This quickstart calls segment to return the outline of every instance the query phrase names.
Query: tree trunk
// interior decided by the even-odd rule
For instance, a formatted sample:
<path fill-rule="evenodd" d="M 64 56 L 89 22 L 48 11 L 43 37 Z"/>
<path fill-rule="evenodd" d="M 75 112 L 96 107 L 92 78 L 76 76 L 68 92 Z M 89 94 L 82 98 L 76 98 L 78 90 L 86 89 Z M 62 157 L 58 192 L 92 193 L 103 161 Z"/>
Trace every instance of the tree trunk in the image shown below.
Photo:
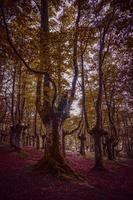
<path fill-rule="evenodd" d="M 94 168 L 98 170 L 100 169 L 100 170 L 104 168 L 103 166 L 102 149 L 102 143 L 101 139 L 102 135 L 100 131 L 101 128 L 102 130 L 102 102 L 103 84 L 103 67 L 104 57 L 103 53 L 105 41 L 105 38 L 106 32 L 104 27 L 103 31 L 99 31 L 100 35 L 99 42 L 99 49 L 98 66 L 98 92 L 96 104 L 96 118 L 95 133 L 93 134 L 94 138 L 95 150 L 95 164 Z"/>
<path fill-rule="evenodd" d="M 69 179 L 73 178 L 78 179 L 79 177 L 71 168 L 66 162 L 66 161 L 63 156 L 62 149 L 62 136 L 61 125 L 62 119 L 59 112 L 57 110 L 55 113 L 55 109 L 53 103 L 53 95 L 49 77 L 51 77 L 51 67 L 49 51 L 49 39 L 50 41 L 49 34 L 50 34 L 49 29 L 49 25 L 48 4 L 48 0 L 41 0 L 41 51 L 40 49 L 41 55 L 41 69 L 45 71 L 45 76 L 43 81 L 42 79 L 42 75 L 38 76 L 37 87 L 37 96 L 36 100 L 37 110 L 44 125 L 46 132 L 46 138 L 45 153 L 43 158 L 37 163 L 33 169 L 40 171 L 45 174 L 46 173 L 50 173 L 64 179 Z M 72 85 L 72 89 L 71 98 L 69 102 L 72 102 L 75 92 L 77 77 L 77 54 L 75 54 L 75 52 L 77 53 L 77 32 L 76 35 L 76 40 L 74 41 L 74 54 L 75 74 Z M 79 13 L 78 15 L 78 19 L 76 22 L 76 26 L 78 26 L 79 18 Z M 41 93 L 42 89 L 42 83 L 43 85 L 43 98 Z M 43 103 L 42 104 L 42 99 L 43 99 Z"/>
<path fill-rule="evenodd" d="M 108 158 L 109 160 L 113 160 L 112 146 L 111 142 L 107 142 L 107 152 Z"/>
<path fill-rule="evenodd" d="M 43 158 L 35 165 L 34 170 L 40 171 L 41 172 L 45 174 L 46 173 L 50 173 L 62 179 L 80 179 L 81 177 L 76 173 L 74 171 L 66 162 L 66 161 L 63 156 L 61 147 L 60 142 L 60 134 L 58 130 L 59 126 L 58 120 L 55 118 L 53 118 L 47 125 L 45 124 L 47 135 L 48 133 L 48 137 L 46 137 L 46 145 L 45 154 Z M 50 136 L 52 137 L 49 137 Z"/>
<path fill-rule="evenodd" d="M 98 133 L 94 135 L 94 139 L 95 151 L 95 164 L 94 169 L 99 170 L 103 170 L 103 164 L 102 153 L 101 142 L 101 138 L 100 133 L 99 135 Z"/>
<path fill-rule="evenodd" d="M 64 158 L 66 156 L 66 152 L 65 149 L 66 151 L 65 144 L 65 135 L 63 133 L 62 138 L 62 150 Z"/>
<path fill-rule="evenodd" d="M 80 137 L 80 154 L 83 156 L 85 156 L 85 137 L 86 136 L 82 135 Z"/>

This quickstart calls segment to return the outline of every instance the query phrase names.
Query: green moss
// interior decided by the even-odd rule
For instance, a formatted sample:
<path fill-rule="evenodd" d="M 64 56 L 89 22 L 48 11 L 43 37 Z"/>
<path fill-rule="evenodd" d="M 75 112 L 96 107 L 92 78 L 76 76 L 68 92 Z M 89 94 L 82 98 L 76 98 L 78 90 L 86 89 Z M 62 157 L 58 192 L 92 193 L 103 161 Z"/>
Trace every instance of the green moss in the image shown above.
<path fill-rule="evenodd" d="M 20 158 L 21 159 L 28 159 L 26 158 L 30 155 L 29 154 L 23 151 L 18 151 L 20 152 L 16 152 L 16 156 Z"/>
<path fill-rule="evenodd" d="M 49 173 L 61 180 L 72 181 L 83 181 L 85 180 L 83 176 L 78 173 L 74 172 L 74 170 L 63 160 L 58 161 L 52 158 L 46 158 L 48 159 L 43 159 L 41 160 L 36 164 L 29 169 L 36 174 L 41 174 L 46 175 L 44 174 L 49 174 Z"/>

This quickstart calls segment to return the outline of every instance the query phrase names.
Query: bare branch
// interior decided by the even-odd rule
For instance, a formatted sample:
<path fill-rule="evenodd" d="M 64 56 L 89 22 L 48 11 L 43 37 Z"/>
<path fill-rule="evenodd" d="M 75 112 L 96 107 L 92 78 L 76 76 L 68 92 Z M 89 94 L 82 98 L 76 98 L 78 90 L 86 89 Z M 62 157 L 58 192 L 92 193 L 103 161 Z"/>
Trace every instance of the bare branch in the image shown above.
<path fill-rule="evenodd" d="M 73 56 L 74 73 L 74 75 L 72 83 L 71 93 L 69 101 L 69 105 L 70 107 L 73 101 L 76 89 L 76 85 L 78 77 L 78 70 L 77 55 L 77 46 L 78 34 L 78 30 L 80 18 L 81 11 L 80 10 L 80 3 L 78 0 L 78 13 L 75 26 L 75 32 L 74 41 Z"/>
<path fill-rule="evenodd" d="M 41 12 L 41 8 L 39 4 L 40 3 L 36 1 L 38 0 L 33 0 L 33 1 L 36 5 L 37 9 L 38 7 L 39 12 Z"/>

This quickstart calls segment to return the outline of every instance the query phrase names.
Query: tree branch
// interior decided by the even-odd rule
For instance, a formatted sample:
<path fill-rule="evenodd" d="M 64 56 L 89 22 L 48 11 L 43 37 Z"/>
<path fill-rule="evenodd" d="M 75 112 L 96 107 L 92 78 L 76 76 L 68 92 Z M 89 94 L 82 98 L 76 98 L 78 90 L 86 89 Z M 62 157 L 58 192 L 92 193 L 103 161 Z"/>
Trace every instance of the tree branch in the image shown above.
<path fill-rule="evenodd" d="M 72 83 L 71 93 L 69 101 L 69 107 L 70 107 L 73 101 L 76 89 L 76 85 L 78 77 L 78 70 L 77 55 L 77 46 L 78 34 L 78 30 L 80 18 L 81 11 L 80 10 L 80 4 L 79 0 L 78 1 L 78 13 L 75 26 L 75 32 L 74 41 L 73 56 L 74 73 L 74 75 Z"/>
<path fill-rule="evenodd" d="M 22 62 L 24 65 L 31 73 L 43 75 L 47 76 L 50 82 L 51 82 L 54 89 L 54 94 L 52 102 L 52 107 L 53 107 L 56 100 L 57 94 L 57 88 L 55 83 L 52 79 L 47 73 L 48 72 L 44 72 L 42 71 L 36 70 L 30 67 L 27 63 L 19 53 L 14 45 L 10 36 L 9 30 L 8 27 L 6 20 L 6 19 L 3 7 L 1 5 L 0 9 L 1 7 L 1 11 L 2 15 L 5 28 L 6 32 L 7 40 L 10 46 L 14 52 Z"/>
<path fill-rule="evenodd" d="M 37 9 L 38 7 L 39 12 L 41 12 L 41 7 L 37 1 L 35 0 L 32 1 L 36 4 Z"/>

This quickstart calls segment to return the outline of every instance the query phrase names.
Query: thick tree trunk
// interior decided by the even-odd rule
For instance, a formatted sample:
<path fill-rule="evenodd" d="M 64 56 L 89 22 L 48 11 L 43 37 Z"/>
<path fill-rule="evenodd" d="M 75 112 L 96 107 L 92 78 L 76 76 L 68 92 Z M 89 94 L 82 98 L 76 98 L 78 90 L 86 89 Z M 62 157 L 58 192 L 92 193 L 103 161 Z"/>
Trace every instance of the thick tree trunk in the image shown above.
<path fill-rule="evenodd" d="M 54 97 L 53 99 L 53 94 L 50 82 L 51 72 L 52 71 L 51 67 L 49 51 L 49 43 L 50 39 L 49 34 L 50 34 L 49 29 L 48 1 L 49 0 L 41 0 L 41 50 L 40 48 L 41 56 L 41 69 L 47 73 L 45 73 L 44 82 L 42 78 L 42 75 L 38 76 L 37 87 L 37 98 L 36 100 L 37 110 L 44 125 L 46 131 L 46 135 L 45 152 L 44 157 L 32 168 L 35 170 L 40 171 L 45 174 L 46 173 L 50 173 L 57 176 L 61 178 L 68 179 L 75 178 L 76 180 L 80 176 L 76 174 L 66 162 L 66 161 L 63 156 L 62 149 L 62 145 L 61 124 L 63 118 L 62 117 L 58 111 L 54 107 L 53 103 Z M 74 42 L 74 76 L 72 84 L 72 91 L 70 97 L 69 104 L 69 108 L 73 100 L 76 88 L 77 76 L 78 76 L 77 57 L 77 31 L 76 29 L 76 34 Z M 80 14 L 78 9 L 78 15 L 76 23 L 76 27 L 77 29 L 78 25 Z M 43 86 L 43 96 L 42 93 L 42 84 Z M 43 98 L 43 102 L 42 104 L 42 100 Z M 62 110 L 63 114 L 64 110 Z M 55 89 L 54 87 L 53 90 Z"/>
<path fill-rule="evenodd" d="M 17 149 L 17 151 L 21 149 L 21 139 L 23 128 L 23 126 L 22 125 L 18 123 L 19 124 L 15 124 L 17 125 L 11 127 L 11 131 L 10 135 L 11 133 L 10 142 L 12 146 L 13 147 L 14 147 L 16 151 Z"/>
<path fill-rule="evenodd" d="M 99 133 L 98 133 L 94 135 L 94 139 L 95 151 L 95 162 L 94 169 L 99 170 L 103 170 L 103 163 L 102 154 L 101 141 L 101 137 Z"/>
<path fill-rule="evenodd" d="M 60 144 L 60 139 L 61 139 L 59 131 L 58 132 L 59 128 L 58 119 L 57 121 L 54 117 L 51 122 L 46 125 L 45 123 L 45 125 L 48 136 L 46 139 L 46 147 L 44 157 L 35 165 L 34 170 L 37 170 L 39 173 L 39 171 L 44 174 L 46 173 L 50 173 L 62 179 L 81 179 L 81 177 L 76 173 L 73 170 L 66 162 L 66 161 L 63 156 L 62 150 Z M 50 136 L 52 137 L 49 137 Z"/>

